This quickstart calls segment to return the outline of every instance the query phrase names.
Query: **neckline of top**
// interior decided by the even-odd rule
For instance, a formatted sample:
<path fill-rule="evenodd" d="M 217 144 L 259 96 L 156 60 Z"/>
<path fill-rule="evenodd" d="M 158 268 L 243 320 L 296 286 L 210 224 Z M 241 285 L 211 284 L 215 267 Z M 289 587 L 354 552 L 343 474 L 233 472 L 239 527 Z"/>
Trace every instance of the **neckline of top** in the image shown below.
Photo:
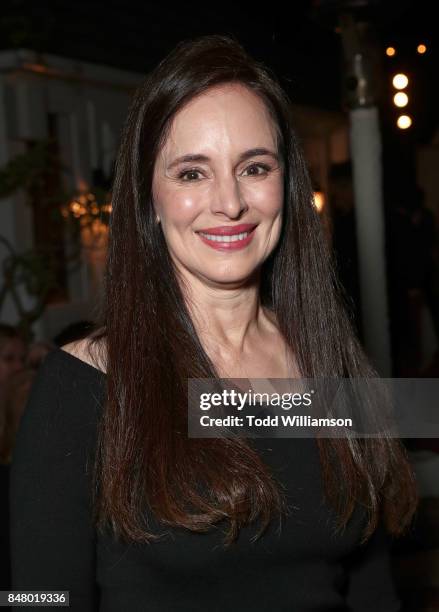
<path fill-rule="evenodd" d="M 72 362 L 75 362 L 99 374 L 104 377 L 108 376 L 104 371 L 84 361 L 78 357 L 66 351 L 59 347 L 53 350 L 63 355 Z"/>

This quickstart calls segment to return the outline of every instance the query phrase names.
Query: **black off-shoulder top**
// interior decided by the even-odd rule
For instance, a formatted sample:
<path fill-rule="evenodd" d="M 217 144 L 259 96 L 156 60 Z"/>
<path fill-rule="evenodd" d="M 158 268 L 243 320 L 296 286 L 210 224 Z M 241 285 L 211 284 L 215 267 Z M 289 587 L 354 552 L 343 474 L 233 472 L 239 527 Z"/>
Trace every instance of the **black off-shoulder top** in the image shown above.
<path fill-rule="evenodd" d="M 284 488 L 291 512 L 280 524 L 275 521 L 258 541 L 250 542 L 255 530 L 250 526 L 242 530 L 237 542 L 227 551 L 222 546 L 224 531 L 220 528 L 201 534 L 162 526 L 150 518 L 150 529 L 166 535 L 153 544 L 123 543 L 113 538 L 111 532 L 97 533 L 92 523 L 91 500 L 92 472 L 98 423 L 106 391 L 106 374 L 61 349 L 56 349 L 46 356 L 34 381 L 18 434 L 11 468 L 10 489 L 12 584 L 13 590 L 69 590 L 70 610 L 80 612 L 323 612 L 352 610 L 356 612 L 396 612 L 402 608 L 393 582 L 389 553 L 390 539 L 381 524 L 366 545 L 359 546 L 360 536 L 366 520 L 365 510 L 357 508 L 343 533 L 334 536 L 335 515 L 324 499 L 317 443 L 313 438 L 279 439 L 255 439 L 255 445 Z"/>

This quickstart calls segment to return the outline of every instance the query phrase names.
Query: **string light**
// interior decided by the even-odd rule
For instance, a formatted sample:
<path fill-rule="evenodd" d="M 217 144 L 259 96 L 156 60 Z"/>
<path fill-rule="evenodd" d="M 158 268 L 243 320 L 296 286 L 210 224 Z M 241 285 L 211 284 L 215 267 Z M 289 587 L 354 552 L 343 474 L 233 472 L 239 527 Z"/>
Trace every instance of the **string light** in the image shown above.
<path fill-rule="evenodd" d="M 400 90 L 406 88 L 409 82 L 408 76 L 403 73 L 398 73 L 400 74 L 396 74 L 393 78 L 392 83 L 395 88 Z"/>
<path fill-rule="evenodd" d="M 407 94 L 403 92 L 399 92 L 394 95 L 394 96 L 393 100 L 395 105 L 400 108 L 407 106 L 409 100 Z"/>
<path fill-rule="evenodd" d="M 398 128 L 403 129 L 408 129 L 412 124 L 412 120 L 410 116 L 408 115 L 400 115 L 397 120 L 397 124 Z"/>
<path fill-rule="evenodd" d="M 101 233 L 106 231 L 108 225 L 102 217 L 102 214 L 110 214 L 112 210 L 111 202 L 99 204 L 93 191 L 85 193 L 80 193 L 65 205 L 61 207 L 61 213 L 65 218 L 72 217 L 78 219 L 81 227 L 91 227 L 94 233 Z"/>

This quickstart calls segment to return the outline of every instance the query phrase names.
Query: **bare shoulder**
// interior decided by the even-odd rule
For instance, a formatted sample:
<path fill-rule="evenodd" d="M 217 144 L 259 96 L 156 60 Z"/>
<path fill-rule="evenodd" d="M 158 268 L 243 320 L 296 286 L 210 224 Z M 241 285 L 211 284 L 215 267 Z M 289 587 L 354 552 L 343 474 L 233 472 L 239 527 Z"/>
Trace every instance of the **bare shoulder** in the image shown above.
<path fill-rule="evenodd" d="M 105 362 L 105 356 L 103 353 L 103 344 L 101 343 L 99 347 L 92 345 L 89 338 L 77 340 L 66 344 L 60 347 L 61 349 L 95 368 L 102 370 L 104 372 L 106 371 Z"/>

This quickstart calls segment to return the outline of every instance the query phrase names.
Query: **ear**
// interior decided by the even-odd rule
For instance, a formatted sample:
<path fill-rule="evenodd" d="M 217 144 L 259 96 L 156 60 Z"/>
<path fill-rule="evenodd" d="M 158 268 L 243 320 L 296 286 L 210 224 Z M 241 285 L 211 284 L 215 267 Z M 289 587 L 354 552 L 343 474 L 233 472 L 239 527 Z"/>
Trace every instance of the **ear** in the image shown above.
<path fill-rule="evenodd" d="M 155 222 L 156 224 L 160 223 L 160 218 L 157 212 L 156 207 L 153 199 L 152 201 L 152 205 L 153 211 L 155 215 Z"/>

